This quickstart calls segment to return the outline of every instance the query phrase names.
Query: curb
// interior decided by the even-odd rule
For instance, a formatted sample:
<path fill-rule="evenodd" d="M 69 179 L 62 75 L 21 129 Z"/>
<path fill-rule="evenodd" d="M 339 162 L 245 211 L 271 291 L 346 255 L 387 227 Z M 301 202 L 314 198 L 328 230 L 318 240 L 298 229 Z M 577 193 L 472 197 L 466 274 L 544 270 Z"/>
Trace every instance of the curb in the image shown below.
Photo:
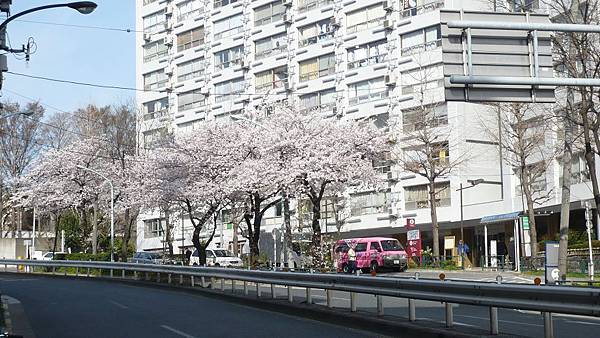
<path fill-rule="evenodd" d="M 12 333 L 12 322 L 10 318 L 10 313 L 8 309 L 8 305 L 5 300 L 4 297 L 0 296 L 0 300 L 4 315 L 4 326 L 3 331 L 5 332 L 0 332 L 0 334 L 9 334 L 5 336 L 10 336 L 10 333 Z"/>

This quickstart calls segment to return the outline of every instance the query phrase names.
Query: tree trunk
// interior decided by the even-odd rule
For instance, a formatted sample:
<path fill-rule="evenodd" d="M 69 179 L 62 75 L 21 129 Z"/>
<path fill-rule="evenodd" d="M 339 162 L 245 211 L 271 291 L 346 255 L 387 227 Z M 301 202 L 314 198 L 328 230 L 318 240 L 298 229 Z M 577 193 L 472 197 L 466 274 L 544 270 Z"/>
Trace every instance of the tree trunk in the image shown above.
<path fill-rule="evenodd" d="M 321 226 L 320 228 L 321 199 L 317 197 L 318 198 L 311 199 L 312 205 L 312 232 L 313 230 L 312 239 L 312 266 L 317 269 L 325 267 L 323 257 L 322 239 Z"/>
<path fill-rule="evenodd" d="M 95 255 L 97 254 L 97 249 L 98 229 L 98 214 L 97 216 L 98 205 L 97 201 L 94 201 L 93 204 L 92 233 L 92 254 Z"/>
<path fill-rule="evenodd" d="M 238 242 L 238 227 L 239 227 L 238 223 L 233 220 L 232 227 L 232 233 L 233 231 L 232 238 L 233 253 L 235 256 L 239 256 L 240 252 L 239 253 Z"/>
<path fill-rule="evenodd" d="M 429 181 L 429 197 L 430 207 L 432 226 L 433 248 L 433 256 L 434 262 L 438 262 L 440 257 L 439 238 L 439 226 L 437 218 L 437 211 L 436 198 L 435 185 L 433 181 Z"/>
<path fill-rule="evenodd" d="M 569 215 L 570 217 L 570 193 L 572 168 L 571 164 L 572 160 L 572 150 L 571 146 L 572 138 L 572 127 L 570 117 L 566 111 L 563 120 L 564 129 L 563 152 L 563 156 L 562 160 L 563 168 L 563 174 L 561 204 L 561 214 L 559 236 L 559 265 L 560 277 L 563 281 L 566 279 L 567 269 L 568 245 Z"/>
<path fill-rule="evenodd" d="M 582 120 L 584 129 L 583 134 L 584 134 L 585 148 L 585 158 L 587 167 L 589 172 L 592 185 L 592 191 L 594 199 L 596 206 L 596 210 L 600 210 L 600 190 L 598 182 L 598 177 L 596 171 L 595 157 L 595 153 L 592 147 L 591 138 L 590 122 L 589 121 L 588 113 L 590 109 L 589 110 L 588 106 L 595 104 L 592 102 L 585 105 L 581 108 L 580 113 Z M 586 97 L 587 96 L 582 95 L 582 101 L 589 102 Z M 596 150 L 600 152 L 600 148 Z"/>
<path fill-rule="evenodd" d="M 126 208 L 124 212 L 123 232 L 123 236 L 121 249 L 121 253 L 122 261 L 126 263 L 128 256 L 128 246 L 131 236 L 132 223 L 132 219 L 131 215 L 130 208 Z"/>
<path fill-rule="evenodd" d="M 291 222 L 291 217 L 289 196 L 284 192 L 282 197 L 283 199 L 283 209 L 284 231 L 284 242 L 285 246 L 284 255 L 284 261 L 287 267 L 293 267 L 292 256 L 293 258 L 292 252 L 293 244 Z"/>
<path fill-rule="evenodd" d="M 192 238 L 192 242 L 197 251 L 198 251 L 199 263 L 200 266 L 205 266 L 206 264 L 206 247 L 207 247 L 209 243 L 202 244 L 200 241 L 199 236 L 200 232 L 202 229 L 202 227 L 195 227 L 194 230 Z"/>
<path fill-rule="evenodd" d="M 170 221 L 170 212 L 167 210 L 165 210 L 165 218 L 166 222 L 165 227 L 166 225 L 165 234 L 165 241 L 168 247 L 168 252 L 170 260 L 171 259 L 173 259 L 173 253 L 174 255 L 173 246 L 173 240 L 172 231 L 173 227 Z"/>
<path fill-rule="evenodd" d="M 53 220 L 54 225 L 55 233 L 52 252 L 55 253 L 56 251 L 58 237 L 60 221 L 60 217 L 52 213 L 51 216 L 51 223 Z"/>
<path fill-rule="evenodd" d="M 522 192 L 525 196 L 527 207 L 527 213 L 529 221 L 530 230 L 531 246 L 532 256 L 535 257 L 538 251 L 537 244 L 537 233 L 535 217 L 534 205 L 532 193 L 530 184 L 529 179 L 529 171 L 526 167 L 522 167 Z"/>

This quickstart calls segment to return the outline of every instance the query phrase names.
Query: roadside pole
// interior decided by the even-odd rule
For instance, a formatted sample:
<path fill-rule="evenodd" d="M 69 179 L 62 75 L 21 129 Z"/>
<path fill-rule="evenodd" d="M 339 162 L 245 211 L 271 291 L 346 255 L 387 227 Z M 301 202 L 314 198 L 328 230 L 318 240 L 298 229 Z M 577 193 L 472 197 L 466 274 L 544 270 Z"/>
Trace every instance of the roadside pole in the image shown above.
<path fill-rule="evenodd" d="M 592 239 L 592 230 L 593 226 L 592 221 L 592 213 L 590 209 L 589 203 L 586 203 L 586 207 L 585 214 L 586 224 L 588 239 L 589 256 L 588 271 L 589 276 L 590 280 L 594 281 L 594 266 L 592 248 L 591 237 Z"/>

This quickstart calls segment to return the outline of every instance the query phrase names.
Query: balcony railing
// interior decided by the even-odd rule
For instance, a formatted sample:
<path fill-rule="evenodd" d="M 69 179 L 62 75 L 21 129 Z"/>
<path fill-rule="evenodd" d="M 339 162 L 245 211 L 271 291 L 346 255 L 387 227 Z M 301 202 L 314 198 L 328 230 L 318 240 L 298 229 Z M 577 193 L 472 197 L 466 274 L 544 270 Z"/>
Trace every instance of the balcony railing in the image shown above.
<path fill-rule="evenodd" d="M 154 83 L 145 84 L 144 87 L 145 90 L 155 90 L 166 87 L 166 85 L 168 81 L 169 80 L 165 79 Z"/>
<path fill-rule="evenodd" d="M 277 89 L 286 88 L 288 81 L 286 80 L 279 80 L 271 82 L 270 82 L 258 85 L 256 85 L 256 92 L 259 93 L 266 92 L 272 89 Z"/>
<path fill-rule="evenodd" d="M 347 27 L 347 33 L 354 33 L 382 25 L 384 20 L 387 18 L 385 17 L 380 17 L 359 24 Z"/>
<path fill-rule="evenodd" d="M 404 48 L 401 49 L 401 55 L 404 56 L 412 55 L 420 53 L 426 51 L 433 50 L 440 47 L 442 43 L 442 39 L 440 39 L 420 44 Z"/>
<path fill-rule="evenodd" d="M 168 108 L 163 108 L 163 109 L 152 112 L 146 113 L 143 117 L 144 121 L 148 121 L 154 119 L 168 116 Z"/>
<path fill-rule="evenodd" d="M 237 27 L 231 28 L 227 30 L 217 33 L 214 34 L 214 39 L 216 40 L 231 36 L 239 33 L 243 32 L 244 28 L 243 26 L 239 26 Z"/>
<path fill-rule="evenodd" d="M 286 45 L 282 45 L 284 46 L 274 47 L 274 48 L 262 51 L 255 54 L 255 60 L 257 60 L 276 55 L 280 54 L 286 51 L 288 46 Z"/>
<path fill-rule="evenodd" d="M 148 55 L 144 56 L 144 63 L 149 62 L 162 57 L 168 55 L 168 50 L 167 49 Z"/>
<path fill-rule="evenodd" d="M 424 13 L 433 11 L 444 6 L 444 1 L 442 0 L 443 1 L 438 1 L 432 2 L 413 8 L 402 11 L 401 14 L 402 17 L 408 17 L 422 14 Z"/>
<path fill-rule="evenodd" d="M 320 34 L 316 36 L 310 37 L 299 41 L 299 46 L 302 47 L 318 43 L 319 42 L 329 40 L 333 38 L 334 37 L 334 33 L 335 32 L 331 31 L 329 32 L 325 32 Z"/>
<path fill-rule="evenodd" d="M 235 65 L 240 65 L 242 62 L 242 58 L 238 58 L 238 59 L 231 60 L 220 64 L 215 64 L 215 70 L 222 70 L 228 68 L 229 68 Z"/>
<path fill-rule="evenodd" d="M 177 17 L 177 21 L 180 22 L 192 17 L 197 17 L 203 14 L 204 12 L 204 10 L 199 8 L 195 10 L 181 14 Z"/>
<path fill-rule="evenodd" d="M 353 69 L 362 67 L 374 64 L 382 63 L 387 61 L 387 54 L 382 54 L 374 56 L 373 56 L 363 59 L 350 62 L 348 62 L 348 69 Z"/>
<path fill-rule="evenodd" d="M 179 75 L 177 79 L 179 83 L 187 80 L 197 78 L 203 76 L 204 74 L 203 70 L 200 70 L 196 71 Z"/>
<path fill-rule="evenodd" d="M 199 100 L 201 101 L 192 102 L 184 104 L 178 106 L 178 110 L 179 112 L 191 109 L 199 108 L 205 106 L 206 104 L 206 100 Z"/>
<path fill-rule="evenodd" d="M 349 99 L 349 103 L 350 105 L 354 105 L 358 104 L 375 100 L 387 98 L 389 95 L 389 91 L 387 90 L 382 91 L 378 88 L 376 92 L 375 89 L 372 93 L 369 89 L 369 91 L 364 91 L 362 92 L 357 96 Z"/>
<path fill-rule="evenodd" d="M 331 67 L 326 69 L 325 69 L 307 73 L 303 74 L 300 75 L 300 81 L 303 82 L 316 79 L 336 73 L 335 72 L 335 67 Z"/>
<path fill-rule="evenodd" d="M 299 6 L 298 9 L 298 13 L 302 13 L 315 9 L 334 3 L 334 0 L 315 0 L 313 1 L 305 1 L 305 3 L 304 4 Z"/>

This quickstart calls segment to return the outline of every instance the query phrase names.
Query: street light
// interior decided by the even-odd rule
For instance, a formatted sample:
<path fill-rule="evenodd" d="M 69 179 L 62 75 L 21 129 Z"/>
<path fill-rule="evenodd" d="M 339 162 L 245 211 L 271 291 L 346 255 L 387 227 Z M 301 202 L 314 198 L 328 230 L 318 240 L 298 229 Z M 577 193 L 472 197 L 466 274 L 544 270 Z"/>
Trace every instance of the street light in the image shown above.
<path fill-rule="evenodd" d="M 12 113 L 5 115 L 0 115 L 0 119 L 8 118 L 13 116 L 20 115 L 27 116 L 31 116 L 35 113 L 34 112 L 33 110 L 27 110 L 29 111 L 22 112 L 18 112 Z"/>
<path fill-rule="evenodd" d="M 111 180 L 110 180 L 98 171 L 79 165 L 77 165 L 77 168 L 87 171 L 91 172 L 99 176 L 109 183 L 111 190 L 111 196 L 110 200 L 111 204 L 111 249 L 110 256 L 111 262 L 114 262 L 114 188 Z"/>
<path fill-rule="evenodd" d="M 462 183 L 460 183 L 460 188 L 455 191 L 460 191 L 460 208 L 461 216 L 460 231 L 461 235 L 460 239 L 464 246 L 464 218 L 463 207 L 464 209 L 463 202 L 463 190 L 471 188 L 475 186 L 484 182 L 484 179 L 481 179 L 469 180 L 466 181 L 472 185 L 465 187 L 464 188 Z"/>

